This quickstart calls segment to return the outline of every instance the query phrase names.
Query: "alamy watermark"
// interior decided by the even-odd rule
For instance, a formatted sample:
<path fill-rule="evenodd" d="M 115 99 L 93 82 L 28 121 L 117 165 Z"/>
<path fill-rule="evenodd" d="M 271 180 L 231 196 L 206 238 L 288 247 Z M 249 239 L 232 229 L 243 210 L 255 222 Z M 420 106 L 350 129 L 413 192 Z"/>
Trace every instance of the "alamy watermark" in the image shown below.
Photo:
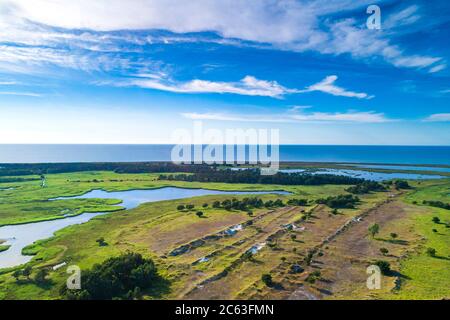
<path fill-rule="evenodd" d="M 67 278 L 66 285 L 68 290 L 80 290 L 81 288 L 81 270 L 79 266 L 75 265 L 72 265 L 67 268 L 67 273 L 71 275 Z"/>
<path fill-rule="evenodd" d="M 381 28 L 381 10 L 379 6 L 375 5 L 371 5 L 367 8 L 366 13 L 371 15 L 367 18 L 366 24 L 367 28 L 373 30 L 380 30 Z"/>
<path fill-rule="evenodd" d="M 204 129 L 202 121 L 194 121 L 192 130 L 182 129 L 178 129 L 174 131 L 172 138 L 175 145 L 172 150 L 171 157 L 172 162 L 176 164 L 223 164 L 232 165 L 236 164 L 243 165 L 247 164 L 254 165 L 261 165 L 261 175 L 271 175 L 277 173 L 279 168 L 279 143 L 280 137 L 278 129 L 226 129 L 222 130 L 214 129 Z"/>
<path fill-rule="evenodd" d="M 380 268 L 376 265 L 371 265 L 366 269 L 366 273 L 369 275 L 366 281 L 366 285 L 369 290 L 377 290 L 381 289 L 381 272 Z"/>

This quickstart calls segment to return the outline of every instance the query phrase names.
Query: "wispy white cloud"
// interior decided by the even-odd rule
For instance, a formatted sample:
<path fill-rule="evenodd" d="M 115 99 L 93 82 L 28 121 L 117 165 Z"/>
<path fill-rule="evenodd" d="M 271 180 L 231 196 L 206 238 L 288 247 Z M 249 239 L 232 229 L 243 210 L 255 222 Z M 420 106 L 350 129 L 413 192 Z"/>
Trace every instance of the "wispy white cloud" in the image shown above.
<path fill-rule="evenodd" d="M 394 13 L 387 17 L 383 23 L 383 29 L 390 29 L 412 24 L 418 21 L 421 17 L 419 13 L 419 7 L 416 5 L 412 5 L 400 11 Z"/>
<path fill-rule="evenodd" d="M 429 122 L 450 122 L 450 113 L 441 113 L 439 114 L 433 114 L 424 119 L 424 121 Z"/>
<path fill-rule="evenodd" d="M 279 98 L 286 94 L 295 92 L 295 90 L 289 89 L 282 86 L 275 81 L 260 80 L 252 76 L 247 76 L 238 82 L 224 82 L 201 80 L 196 79 L 186 82 L 178 82 L 168 79 L 162 78 L 158 75 L 148 75 L 144 78 L 135 79 L 116 83 L 120 86 L 137 86 L 143 88 L 145 88 L 180 93 L 217 93 L 222 94 L 226 93 L 233 94 L 253 96 L 263 96 L 275 98 Z"/>
<path fill-rule="evenodd" d="M 373 1 L 367 0 L 318 1 L 268 0 L 251 1 L 205 0 L 178 1 L 174 0 L 137 0 L 130 2 L 119 0 L 98 0 L 94 2 L 87 0 L 72 1 L 66 0 L 4 0 L 0 5 L 0 38 L 7 42 L 19 43 L 34 46 L 53 46 L 50 60 L 61 66 L 58 62 L 62 59 L 67 59 L 67 52 L 54 49 L 61 44 L 69 47 L 74 56 L 86 60 L 78 65 L 72 61 L 68 66 L 88 67 L 94 65 L 97 57 L 86 55 L 83 50 L 100 53 L 124 52 L 123 50 L 141 50 L 142 46 L 157 42 L 163 43 L 208 41 L 230 45 L 244 45 L 267 46 L 283 50 L 310 51 L 334 55 L 349 54 L 356 59 L 366 59 L 372 62 L 372 57 L 379 57 L 397 67 L 414 68 L 430 68 L 431 73 L 443 70 L 446 66 L 440 57 L 406 53 L 399 46 L 392 44 L 388 37 L 392 33 L 372 32 L 353 19 L 338 20 L 333 16 L 357 9 L 365 13 L 365 7 Z M 388 27 L 415 23 L 420 18 L 419 7 L 410 6 L 388 17 L 385 23 Z M 156 35 L 135 32 L 135 30 L 166 30 L 172 33 Z M 214 32 L 218 37 L 204 37 L 201 32 Z M 119 42 L 126 42 L 133 46 L 121 46 Z M 39 52 L 34 52 L 33 57 L 39 56 Z M 81 49 L 75 54 L 73 48 Z M 125 30 L 117 34 L 116 30 Z"/>
<path fill-rule="evenodd" d="M 366 93 L 357 92 L 349 91 L 334 84 L 338 78 L 336 75 L 327 76 L 327 77 L 318 83 L 311 85 L 306 89 L 301 92 L 309 92 L 318 91 L 330 94 L 336 96 L 352 97 L 362 99 L 370 99 L 374 97 L 373 95 L 369 95 Z"/>
<path fill-rule="evenodd" d="M 441 64 L 439 64 L 431 68 L 430 67 L 429 73 L 435 73 L 443 70 L 447 68 L 447 64 L 443 63 Z"/>
<path fill-rule="evenodd" d="M 234 121 L 249 122 L 343 122 L 366 123 L 381 123 L 393 121 L 393 120 L 386 118 L 383 113 L 377 113 L 373 111 L 365 112 L 349 111 L 344 113 L 338 112 L 334 113 L 320 112 L 314 112 L 306 113 L 302 112 L 296 113 L 289 112 L 282 114 L 270 114 L 266 115 L 256 114 L 247 114 L 243 115 L 239 114 L 209 113 L 182 113 L 181 115 L 187 119 L 196 120 Z"/>
<path fill-rule="evenodd" d="M 297 94 L 316 91 L 339 96 L 363 99 L 370 99 L 375 97 L 366 93 L 355 92 L 339 87 L 334 84 L 338 77 L 334 75 L 326 77 L 325 79 L 304 89 L 288 88 L 281 85 L 276 81 L 261 80 L 249 75 L 237 82 L 226 82 L 202 80 L 197 79 L 184 82 L 175 81 L 166 74 L 138 74 L 139 78 L 130 79 L 114 82 L 109 81 L 105 82 L 96 82 L 100 85 L 131 86 L 135 86 L 143 88 L 160 90 L 178 93 L 212 93 L 225 94 L 223 93 L 253 96 L 262 96 L 276 98 L 281 98 L 288 94 Z M 296 106 L 297 110 L 306 107 Z"/>
<path fill-rule="evenodd" d="M 0 95 L 9 95 L 20 96 L 37 97 L 43 97 L 43 95 L 41 94 L 30 92 L 25 92 L 7 91 L 0 91 Z"/>

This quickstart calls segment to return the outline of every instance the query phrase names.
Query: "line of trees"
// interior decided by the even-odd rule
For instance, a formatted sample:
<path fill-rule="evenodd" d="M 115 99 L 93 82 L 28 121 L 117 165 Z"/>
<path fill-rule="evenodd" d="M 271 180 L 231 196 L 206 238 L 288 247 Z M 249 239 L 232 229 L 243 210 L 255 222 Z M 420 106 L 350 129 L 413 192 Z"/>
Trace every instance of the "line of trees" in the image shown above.
<path fill-rule="evenodd" d="M 113 171 L 117 173 L 150 173 L 173 172 L 207 172 L 214 171 L 215 167 L 207 165 L 195 165 L 185 164 L 179 165 L 169 162 L 126 162 L 124 163 L 118 162 L 106 163 L 58 163 L 36 164 L 2 164 L 0 171 L 0 176 L 12 176 L 37 175 L 55 173 L 66 173 L 84 171 Z"/>
<path fill-rule="evenodd" d="M 356 204 L 360 202 L 360 199 L 356 196 L 349 194 L 350 195 L 346 195 L 330 196 L 331 197 L 317 199 L 316 202 L 318 204 L 322 204 L 326 205 L 331 208 L 336 209 L 341 209 L 346 208 L 350 209 L 354 208 Z"/>
<path fill-rule="evenodd" d="M 385 186 L 377 182 L 373 181 L 365 181 L 363 182 L 358 184 L 350 187 L 345 190 L 348 192 L 354 194 L 366 194 L 372 192 L 380 192 L 388 190 Z"/>
<path fill-rule="evenodd" d="M 441 201 L 434 201 L 424 200 L 423 203 L 425 205 L 436 207 L 448 210 L 450 210 L 450 203 L 445 203 Z"/>
<path fill-rule="evenodd" d="M 163 174 L 159 175 L 159 180 L 172 180 L 192 182 L 212 182 L 235 183 L 266 184 L 297 185 L 322 185 L 326 184 L 341 185 L 352 185 L 361 183 L 366 180 L 363 179 L 337 175 L 320 174 L 288 173 L 282 173 L 280 172 L 274 175 L 261 175 L 259 170 L 242 170 L 238 171 L 228 170 L 212 170 L 208 171 L 196 172 L 190 175 L 182 174 L 169 175 Z"/>

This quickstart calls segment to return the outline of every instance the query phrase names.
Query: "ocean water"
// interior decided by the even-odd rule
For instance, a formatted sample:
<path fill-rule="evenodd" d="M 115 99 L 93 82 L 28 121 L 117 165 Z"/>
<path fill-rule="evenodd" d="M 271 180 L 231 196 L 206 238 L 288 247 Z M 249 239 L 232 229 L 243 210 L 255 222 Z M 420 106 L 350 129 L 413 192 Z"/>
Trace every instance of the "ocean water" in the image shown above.
<path fill-rule="evenodd" d="M 393 164 L 438 165 L 450 165 L 450 146 L 341 146 L 309 145 L 280 145 L 280 161 L 330 162 L 343 162 L 366 163 Z M 172 145 L 14 145 L 0 145 L 0 163 L 40 163 L 63 162 L 122 162 L 155 161 L 171 161 Z"/>

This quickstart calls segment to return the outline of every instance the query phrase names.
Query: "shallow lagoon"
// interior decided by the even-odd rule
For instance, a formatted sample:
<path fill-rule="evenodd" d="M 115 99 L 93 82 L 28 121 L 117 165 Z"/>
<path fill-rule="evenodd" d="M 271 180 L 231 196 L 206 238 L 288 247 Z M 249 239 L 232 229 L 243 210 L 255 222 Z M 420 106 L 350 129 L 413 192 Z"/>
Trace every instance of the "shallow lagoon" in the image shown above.
<path fill-rule="evenodd" d="M 343 169 L 324 169 L 310 170 L 308 171 L 304 169 L 284 169 L 279 172 L 290 173 L 320 174 L 340 175 L 369 180 L 374 181 L 384 181 L 394 179 L 416 180 L 437 179 L 445 178 L 444 176 L 436 175 L 431 175 L 408 173 L 402 173 L 394 172 L 390 173 L 382 172 L 374 172 L 361 170 Z"/>
<path fill-rule="evenodd" d="M 85 223 L 96 216 L 106 214 L 103 212 L 85 213 L 77 216 L 54 220 L 18 225 L 0 227 L 0 238 L 7 241 L 2 244 L 12 245 L 9 249 L 0 253 L 0 269 L 11 267 L 26 263 L 32 259 L 32 256 L 25 256 L 21 254 L 23 248 L 33 243 L 38 240 L 45 239 L 52 237 L 56 231 L 72 225 Z M 68 197 L 62 197 L 48 200 L 53 201 L 71 199 L 89 199 L 93 198 L 110 199 L 118 199 L 122 200 L 121 206 L 127 209 L 133 209 L 142 203 L 169 200 L 190 198 L 198 196 L 225 194 L 239 195 L 240 194 L 289 194 L 289 192 L 281 191 L 250 191 L 246 192 L 232 191 L 224 191 L 201 189 L 190 189 L 171 187 L 146 190 L 134 190 L 113 192 L 109 192 L 102 190 L 94 190 L 80 196 Z"/>
<path fill-rule="evenodd" d="M 450 168 L 442 167 L 437 167 L 417 166 L 413 166 L 391 165 L 367 165 L 347 164 L 354 167 L 362 168 L 375 169 L 401 170 L 417 171 L 421 171 L 443 172 L 450 173 Z"/>

